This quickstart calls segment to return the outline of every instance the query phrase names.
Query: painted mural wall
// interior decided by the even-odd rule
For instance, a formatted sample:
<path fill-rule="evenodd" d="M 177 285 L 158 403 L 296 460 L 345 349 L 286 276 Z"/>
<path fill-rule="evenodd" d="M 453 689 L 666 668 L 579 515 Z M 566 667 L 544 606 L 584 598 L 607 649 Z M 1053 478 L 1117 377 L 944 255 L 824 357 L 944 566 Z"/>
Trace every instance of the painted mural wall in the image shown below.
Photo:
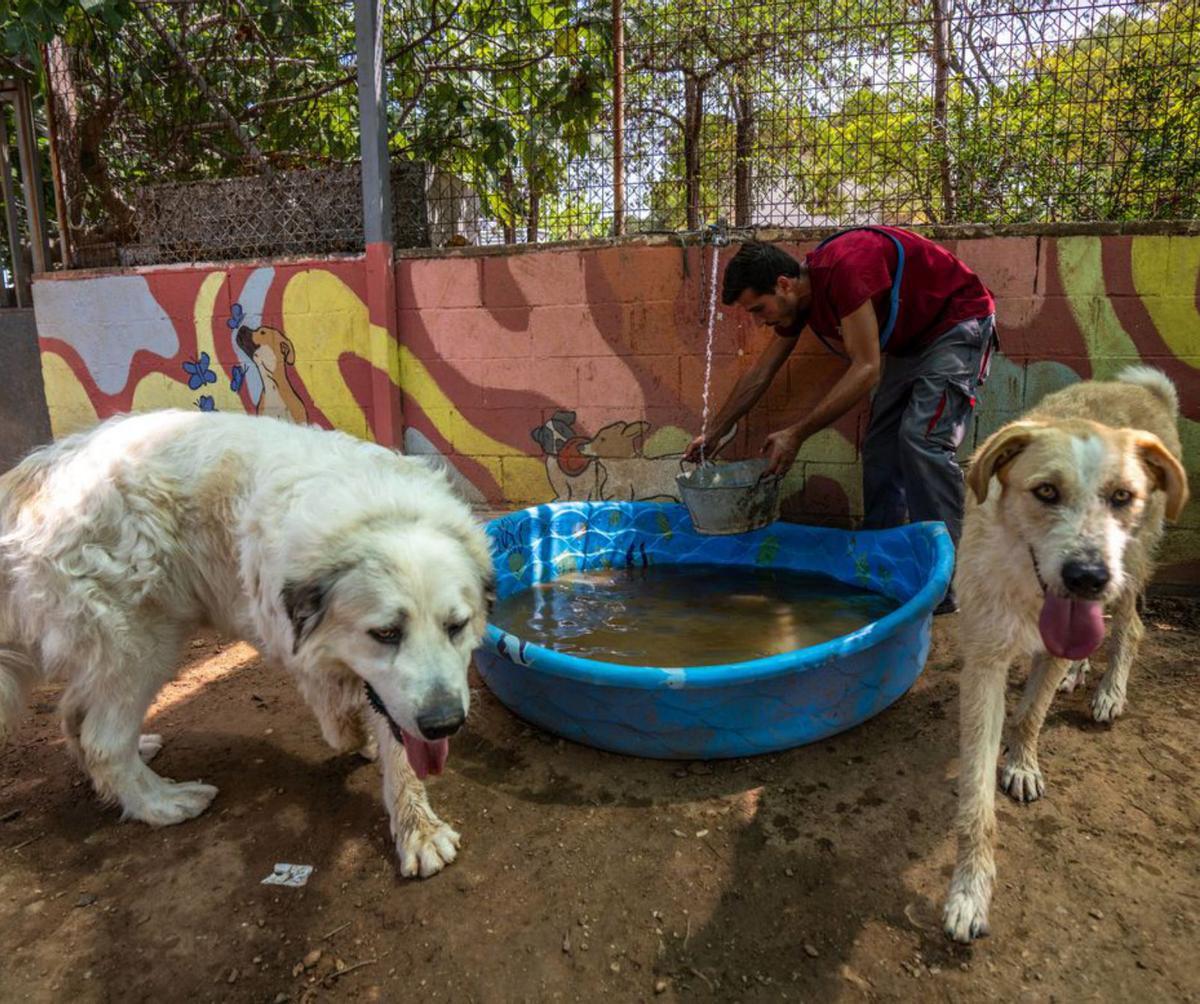
<path fill-rule="evenodd" d="M 510 504 L 566 498 L 673 498 L 682 449 L 700 427 L 712 250 L 669 247 L 619 247 L 593 250 L 399 262 L 397 272 L 407 447 L 446 454 L 487 500 Z M 978 271 L 996 295 L 1003 350 L 982 393 L 976 422 L 963 452 L 1051 391 L 1081 378 L 1109 376 L 1139 360 L 1163 368 L 1178 385 L 1184 405 L 1183 434 L 1189 471 L 1200 472 L 1200 237 L 1088 237 L 1059 239 L 1019 237 L 942 242 Z M 785 515 L 809 521 L 844 522 L 862 514 L 859 445 L 867 416 L 860 409 L 805 444 L 785 484 Z M 801 345 L 723 455 L 752 456 L 768 432 L 794 421 L 816 402 L 844 365 L 817 344 Z M 772 336 L 733 311 L 718 312 L 714 331 L 711 397 L 715 408 Z M 1200 582 L 1200 503 L 1192 502 L 1167 544 L 1168 577 Z M 788 245 L 798 255 L 812 245 Z"/>
<path fill-rule="evenodd" d="M 217 410 L 240 408 L 377 437 L 370 382 L 384 373 L 403 393 L 405 450 L 445 457 L 473 501 L 506 507 L 556 499 L 673 498 L 683 447 L 700 427 L 713 250 L 632 244 L 614 247 L 400 260 L 395 267 L 397 345 L 386 317 L 368 315 L 363 262 L 347 261 L 213 269 L 147 270 L 116 275 L 68 276 L 39 282 L 35 295 L 50 416 L 56 436 L 118 411 L 170 406 Z M 963 451 L 1052 390 L 1082 378 L 1108 376 L 1137 360 L 1163 368 L 1179 386 L 1184 407 L 1183 434 L 1189 471 L 1200 472 L 1200 237 L 1055 237 L 1020 237 L 942 242 L 976 269 L 996 294 L 1003 351 L 982 394 L 974 430 Z M 865 416 L 859 411 L 806 443 L 785 485 L 787 516 L 811 521 L 846 522 L 861 514 L 859 451 Z M 723 453 L 730 458 L 756 453 L 766 433 L 794 420 L 816 401 L 843 365 L 817 345 L 802 345 Z M 713 331 L 711 402 L 714 409 L 772 335 L 719 308 Z M 1193 502 L 1167 542 L 1165 578 L 1200 582 L 1200 502 Z"/>
<path fill-rule="evenodd" d="M 372 366 L 395 372 L 394 341 L 387 335 L 387 319 L 369 317 L 364 289 L 365 269 L 356 261 L 198 269 L 166 269 L 110 274 L 63 273 L 36 283 L 35 304 L 44 380 L 53 433 L 58 438 L 116 413 L 173 407 L 204 411 L 237 410 L 343 429 L 361 437 L 375 436 L 370 380 Z"/>

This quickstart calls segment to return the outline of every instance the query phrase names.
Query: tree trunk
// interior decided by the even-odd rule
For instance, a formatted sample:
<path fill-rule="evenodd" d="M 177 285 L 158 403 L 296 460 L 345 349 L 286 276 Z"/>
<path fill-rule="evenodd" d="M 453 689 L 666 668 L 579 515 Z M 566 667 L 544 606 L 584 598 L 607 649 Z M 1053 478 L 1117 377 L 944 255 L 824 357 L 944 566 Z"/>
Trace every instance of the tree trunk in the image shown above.
<path fill-rule="evenodd" d="M 104 217 L 100 230 L 108 240 L 121 244 L 134 239 L 136 231 L 134 210 L 118 190 L 109 172 L 107 160 L 102 152 L 109 137 L 109 131 L 115 112 L 115 101 L 105 100 L 79 116 L 77 137 L 80 173 L 98 202 Z"/>
<path fill-rule="evenodd" d="M 735 147 L 734 209 L 734 226 L 747 227 L 751 225 L 752 197 L 752 162 L 756 130 L 755 113 L 752 94 L 745 78 L 739 73 L 734 82 Z"/>
<path fill-rule="evenodd" d="M 933 32 L 934 89 L 933 129 L 941 188 L 941 200 L 942 222 L 954 222 L 956 215 L 955 202 L 947 124 L 947 98 L 949 67 L 949 29 L 951 0 L 932 0 Z"/>
<path fill-rule="evenodd" d="M 83 173 L 79 166 L 79 96 L 71 66 L 71 51 L 61 37 L 54 37 L 43 50 L 46 67 L 47 102 L 55 123 L 55 155 L 58 160 L 58 172 L 62 182 L 62 199 L 65 219 L 59 223 L 68 230 L 78 230 L 83 224 Z"/>
<path fill-rule="evenodd" d="M 540 193 L 531 186 L 529 201 L 529 208 L 527 232 L 527 242 L 532 243 L 537 243 L 539 239 L 540 219 Z"/>
<path fill-rule="evenodd" d="M 697 77 L 687 74 L 685 78 L 684 148 L 686 215 L 686 230 L 698 230 L 700 225 L 700 198 L 701 194 L 700 161 L 701 130 L 703 121 L 702 106 L 704 83 Z"/>
<path fill-rule="evenodd" d="M 516 221 L 515 184 L 512 168 L 508 167 L 501 178 L 501 186 L 505 203 L 505 214 L 502 220 L 505 244 L 516 244 Z"/>

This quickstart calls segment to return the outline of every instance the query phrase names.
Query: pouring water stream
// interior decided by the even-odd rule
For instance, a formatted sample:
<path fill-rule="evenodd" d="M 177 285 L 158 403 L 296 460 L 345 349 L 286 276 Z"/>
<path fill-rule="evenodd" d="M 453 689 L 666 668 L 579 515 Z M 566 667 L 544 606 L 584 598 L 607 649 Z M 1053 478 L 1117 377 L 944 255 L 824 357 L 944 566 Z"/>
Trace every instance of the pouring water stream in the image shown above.
<path fill-rule="evenodd" d="M 705 454 L 709 415 L 709 404 L 715 323 L 717 315 L 716 307 L 719 254 L 718 240 L 713 239 L 711 249 L 711 265 L 709 298 L 707 318 L 707 332 L 704 379 L 703 386 L 703 401 L 700 458 L 700 466 L 703 467 L 706 461 Z"/>

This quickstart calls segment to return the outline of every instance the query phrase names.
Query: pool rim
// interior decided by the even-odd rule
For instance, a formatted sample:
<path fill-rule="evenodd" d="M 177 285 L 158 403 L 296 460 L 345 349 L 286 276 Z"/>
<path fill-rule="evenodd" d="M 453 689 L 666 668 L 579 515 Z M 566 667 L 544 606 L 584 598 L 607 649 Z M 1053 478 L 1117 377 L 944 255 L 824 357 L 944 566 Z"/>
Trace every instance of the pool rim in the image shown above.
<path fill-rule="evenodd" d="M 945 524 L 939 521 L 922 521 L 882 530 L 845 530 L 779 521 L 745 535 L 749 536 L 769 533 L 773 527 L 791 526 L 820 535 L 925 536 L 930 540 L 935 554 L 927 579 L 920 590 L 890 613 L 852 632 L 814 646 L 750 660 L 694 667 L 668 667 L 648 665 L 628 665 L 572 655 L 525 640 L 488 622 L 480 645 L 491 655 L 547 675 L 583 684 L 640 689 L 660 689 L 664 686 L 698 688 L 741 685 L 814 669 L 836 658 L 840 659 L 874 648 L 928 616 L 946 593 L 954 568 L 954 547 Z M 541 504 L 514 511 L 489 521 L 487 525 L 525 515 L 531 518 L 547 504 Z M 511 639 L 518 658 L 500 648 L 503 639 Z M 604 506 L 604 502 L 576 502 L 567 504 Z M 645 503 L 649 505 L 665 505 L 671 503 Z"/>

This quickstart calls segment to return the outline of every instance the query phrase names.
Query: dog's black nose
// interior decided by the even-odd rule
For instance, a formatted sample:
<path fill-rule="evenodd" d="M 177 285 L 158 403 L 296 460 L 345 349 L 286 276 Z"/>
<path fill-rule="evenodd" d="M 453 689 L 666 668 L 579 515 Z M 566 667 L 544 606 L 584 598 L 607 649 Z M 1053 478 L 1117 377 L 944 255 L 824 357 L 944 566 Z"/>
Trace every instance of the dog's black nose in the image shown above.
<path fill-rule="evenodd" d="M 425 739 L 431 741 L 450 736 L 457 732 L 465 720 L 465 716 L 460 699 L 448 697 L 444 700 L 437 701 L 417 716 L 417 724 L 421 734 Z"/>
<path fill-rule="evenodd" d="M 1098 596 L 1109 583 L 1111 576 L 1106 566 L 1100 562 L 1087 560 L 1072 560 L 1064 563 L 1062 570 L 1063 583 L 1071 593 L 1079 597 L 1092 598 Z"/>

